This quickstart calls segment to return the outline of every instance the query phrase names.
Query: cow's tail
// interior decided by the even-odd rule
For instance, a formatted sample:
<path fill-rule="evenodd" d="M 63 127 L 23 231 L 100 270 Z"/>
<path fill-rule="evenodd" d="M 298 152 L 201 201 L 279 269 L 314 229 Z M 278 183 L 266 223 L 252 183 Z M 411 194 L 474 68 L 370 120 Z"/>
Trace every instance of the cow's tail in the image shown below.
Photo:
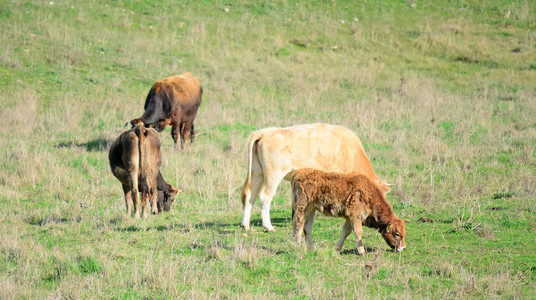
<path fill-rule="evenodd" d="M 140 192 L 147 193 L 149 189 L 148 187 L 146 175 L 146 169 L 145 165 L 146 161 L 145 145 L 145 138 L 147 130 L 142 123 L 138 123 L 135 128 L 135 132 L 138 138 L 139 161 L 139 168 L 140 180 L 139 184 L 140 188 Z"/>
<path fill-rule="evenodd" d="M 246 180 L 244 184 L 243 190 L 241 196 L 242 204 L 245 205 L 246 198 L 249 193 L 251 193 L 251 178 L 252 170 L 253 156 L 256 151 L 257 151 L 258 143 L 261 139 L 263 135 L 256 132 L 255 132 L 250 135 L 248 142 L 248 172 Z"/>

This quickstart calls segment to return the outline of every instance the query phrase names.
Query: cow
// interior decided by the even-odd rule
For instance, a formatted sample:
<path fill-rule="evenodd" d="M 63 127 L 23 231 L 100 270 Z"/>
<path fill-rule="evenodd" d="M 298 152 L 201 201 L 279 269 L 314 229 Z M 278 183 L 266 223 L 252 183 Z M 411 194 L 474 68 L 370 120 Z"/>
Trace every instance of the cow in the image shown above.
<path fill-rule="evenodd" d="M 156 214 L 160 211 L 165 210 L 169 210 L 174 197 L 178 194 L 179 190 L 166 182 L 159 171 L 161 164 L 161 160 L 160 141 L 157 132 L 152 128 L 147 128 L 141 123 L 140 123 L 130 130 L 123 132 L 112 144 L 109 151 L 109 157 L 110 167 L 113 174 L 121 183 L 124 190 L 127 213 L 130 217 L 132 204 L 134 202 L 134 214 L 136 218 L 140 218 L 139 199 L 139 192 L 143 193 L 142 194 L 143 219 L 147 217 L 147 213 L 146 202 L 150 200 L 152 212 Z"/>
<path fill-rule="evenodd" d="M 344 218 L 346 221 L 343 226 L 341 236 L 336 246 L 336 250 L 340 251 L 345 240 L 353 229 L 356 238 L 358 254 L 363 255 L 365 251 L 361 238 L 362 234 L 362 225 L 373 228 L 378 230 L 388 245 L 393 249 L 400 252 L 406 249 L 405 240 L 405 225 L 403 220 L 395 216 L 392 207 L 386 198 L 384 190 L 377 182 L 370 179 L 367 175 L 354 173 L 346 173 L 328 172 L 305 168 L 293 172 L 291 181 L 293 218 L 292 222 L 294 238 L 298 245 L 301 243 L 301 236 L 303 231 L 309 249 L 314 249 L 312 238 L 312 231 L 316 210 L 327 216 Z"/>
<path fill-rule="evenodd" d="M 279 184 L 283 179 L 290 180 L 290 172 L 302 168 L 314 168 L 328 171 L 349 172 L 360 172 L 365 174 L 375 181 L 379 181 L 373 170 L 369 160 L 358 137 L 350 130 L 341 126 L 314 123 L 283 128 L 275 127 L 262 129 L 254 132 L 249 136 L 248 145 L 248 172 L 241 195 L 243 207 L 242 225 L 245 237 L 250 227 L 250 220 L 252 205 L 258 196 L 260 200 L 262 224 L 269 232 L 275 230 L 270 221 L 270 204 Z M 381 181 L 383 189 L 386 193 L 390 189 L 385 182 Z"/>
<path fill-rule="evenodd" d="M 180 75 L 168 77 L 160 81 L 156 81 L 151 88 L 146 98 L 144 109 L 145 111 L 142 117 L 129 121 L 134 126 L 139 123 L 143 123 L 146 126 L 153 125 L 157 131 L 161 132 L 169 125 L 171 125 L 171 134 L 174 141 L 175 150 L 178 150 L 177 142 L 180 134 L 180 150 L 184 149 L 186 139 L 190 138 L 192 144 L 195 136 L 194 129 L 194 120 L 200 105 L 203 91 L 201 86 L 199 80 L 190 73 L 187 72 Z"/>

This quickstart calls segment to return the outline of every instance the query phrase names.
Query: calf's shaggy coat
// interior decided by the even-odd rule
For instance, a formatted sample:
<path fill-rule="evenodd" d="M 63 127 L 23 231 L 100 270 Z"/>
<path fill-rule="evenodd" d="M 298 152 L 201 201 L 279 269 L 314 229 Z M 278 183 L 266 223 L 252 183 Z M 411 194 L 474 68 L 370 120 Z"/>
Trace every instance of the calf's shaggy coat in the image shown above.
<path fill-rule="evenodd" d="M 300 244 L 303 231 L 309 249 L 313 249 L 312 231 L 316 210 L 327 216 L 340 217 L 346 219 L 342 229 L 341 237 L 335 248 L 340 251 L 345 240 L 353 229 L 357 240 L 357 249 L 359 254 L 364 254 L 365 250 L 361 239 L 362 233 L 362 225 L 377 229 L 390 247 L 397 251 L 402 251 L 406 248 L 405 241 L 405 229 L 404 220 L 396 217 L 391 206 L 386 199 L 384 191 L 378 184 L 365 175 L 353 173 L 347 174 L 308 169 L 301 169 L 292 173 L 292 187 L 293 231 L 296 242 Z"/>
<path fill-rule="evenodd" d="M 110 148 L 109 155 L 110 166 L 113 174 L 122 184 L 126 202 L 127 214 L 130 215 L 132 204 L 134 204 L 134 209 L 135 217 L 140 218 L 139 199 L 139 192 L 142 193 L 143 218 L 147 217 L 147 213 L 146 202 L 150 200 L 153 214 L 163 210 L 169 210 L 173 199 L 179 191 L 165 181 L 162 176 L 159 170 L 161 163 L 160 141 L 157 132 L 151 128 L 145 128 L 143 124 L 139 123 L 132 129 L 124 132 L 115 140 Z"/>

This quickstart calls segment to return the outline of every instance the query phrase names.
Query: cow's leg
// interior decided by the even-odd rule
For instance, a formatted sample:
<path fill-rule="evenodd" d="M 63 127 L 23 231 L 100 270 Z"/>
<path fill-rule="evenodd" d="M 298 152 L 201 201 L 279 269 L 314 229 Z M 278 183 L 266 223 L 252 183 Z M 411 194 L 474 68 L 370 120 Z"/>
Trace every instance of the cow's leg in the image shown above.
<path fill-rule="evenodd" d="M 130 216 L 132 212 L 132 195 L 130 187 L 125 185 L 122 185 L 125 197 L 125 201 L 126 205 L 127 215 Z"/>
<path fill-rule="evenodd" d="M 158 191 L 155 184 L 155 186 L 153 189 L 152 188 L 150 193 L 151 197 L 152 211 L 153 214 L 158 214 L 157 200 L 158 196 Z"/>
<path fill-rule="evenodd" d="M 336 245 L 336 250 L 340 252 L 342 248 L 343 244 L 345 240 L 351 232 L 353 228 L 352 223 L 348 220 L 347 219 L 342 228 L 341 236 L 337 244 Z"/>
<path fill-rule="evenodd" d="M 148 208 L 147 207 L 147 203 L 149 200 L 149 194 L 147 192 L 143 192 L 142 195 L 142 218 L 145 219 L 147 218 L 147 212 Z"/>
<path fill-rule="evenodd" d="M 137 173 L 136 176 L 130 176 L 129 181 L 129 182 L 131 189 L 131 196 L 133 197 L 134 211 L 134 217 L 138 219 L 140 218 L 140 206 L 139 208 L 140 203 L 138 186 L 138 182 Z"/>
<path fill-rule="evenodd" d="M 314 250 L 314 247 L 312 237 L 312 230 L 315 218 L 316 211 L 314 209 L 310 209 L 306 216 L 306 220 L 304 228 L 305 239 L 310 250 Z"/>
<path fill-rule="evenodd" d="M 259 193 L 260 188 L 264 180 L 262 175 L 258 175 L 252 174 L 251 177 L 251 185 L 244 187 L 242 194 L 244 198 L 243 209 L 243 215 L 241 225 L 245 232 L 250 229 L 250 220 L 252 207 Z"/>
<path fill-rule="evenodd" d="M 264 227 L 269 231 L 275 231 L 275 228 L 272 226 L 270 218 L 270 207 L 272 199 L 275 193 L 280 182 L 284 176 L 275 177 L 270 177 L 265 174 L 265 178 L 262 185 L 259 193 L 259 197 L 261 208 L 261 215 L 263 227 Z"/>
<path fill-rule="evenodd" d="M 356 237 L 358 254 L 362 255 L 363 254 L 365 253 L 365 250 L 361 239 L 362 235 L 362 221 L 358 219 L 354 219 L 350 222 L 352 222 L 352 226 Z"/>
<path fill-rule="evenodd" d="M 191 121 L 185 122 L 182 128 L 181 129 L 181 148 L 185 146 L 184 145 L 187 139 L 190 139 L 190 142 L 193 142 L 193 139 L 191 135 L 192 128 L 193 124 L 193 120 Z"/>
<path fill-rule="evenodd" d="M 195 134 L 194 128 L 194 124 L 192 121 L 192 125 L 190 129 L 190 142 L 192 143 L 194 142 Z"/>
<path fill-rule="evenodd" d="M 173 122 L 172 124 L 171 122 L 172 129 L 171 131 L 172 137 L 174 141 L 174 149 L 178 151 L 179 150 L 178 145 L 178 141 L 180 133 L 180 122 Z"/>

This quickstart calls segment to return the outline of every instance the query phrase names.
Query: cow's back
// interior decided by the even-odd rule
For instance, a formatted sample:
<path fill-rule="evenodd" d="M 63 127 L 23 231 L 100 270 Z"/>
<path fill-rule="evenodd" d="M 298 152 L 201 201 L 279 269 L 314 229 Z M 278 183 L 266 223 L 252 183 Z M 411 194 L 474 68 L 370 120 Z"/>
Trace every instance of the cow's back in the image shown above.
<path fill-rule="evenodd" d="M 345 127 L 326 124 L 307 124 L 284 128 L 268 128 L 259 130 L 258 134 L 262 136 L 258 144 L 259 158 L 264 168 L 278 168 L 287 173 L 285 179 L 290 180 L 289 172 L 303 168 L 310 168 L 343 173 L 356 172 L 364 173 L 374 180 L 378 180 L 365 153 L 359 138 L 351 131 Z"/>
<path fill-rule="evenodd" d="M 171 87 L 175 96 L 176 101 L 182 106 L 199 106 L 201 99 L 202 89 L 199 80 L 190 73 L 188 72 L 179 75 L 168 77 L 161 81 L 161 85 L 166 85 Z"/>

